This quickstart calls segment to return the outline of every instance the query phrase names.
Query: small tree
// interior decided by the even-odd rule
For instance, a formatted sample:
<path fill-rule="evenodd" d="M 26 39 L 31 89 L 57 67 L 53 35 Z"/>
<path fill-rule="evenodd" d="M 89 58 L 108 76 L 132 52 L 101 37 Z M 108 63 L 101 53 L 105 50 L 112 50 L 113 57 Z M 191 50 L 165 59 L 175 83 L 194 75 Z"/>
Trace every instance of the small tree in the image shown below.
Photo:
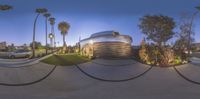
<path fill-rule="evenodd" d="M 143 17 L 140 20 L 139 28 L 143 31 L 141 32 L 144 33 L 147 37 L 147 39 L 154 41 L 159 47 L 159 49 L 162 45 L 166 45 L 165 44 L 168 40 L 172 38 L 175 33 L 174 34 L 173 30 L 175 27 L 175 23 L 173 19 L 173 18 L 167 16 L 159 15 L 147 15 Z"/>
<path fill-rule="evenodd" d="M 39 42 L 35 41 L 35 49 L 39 49 L 42 48 L 42 44 Z M 31 41 L 30 45 L 31 49 L 33 47 L 33 43 Z"/>
<path fill-rule="evenodd" d="M 182 14 L 181 17 L 180 23 L 179 27 L 180 31 L 178 34 L 178 38 L 175 43 L 174 48 L 175 50 L 179 50 L 178 51 L 176 54 L 181 57 L 182 60 L 185 60 L 187 56 L 186 55 L 184 52 L 187 47 L 187 50 L 189 50 L 188 46 L 191 44 L 189 43 L 194 41 L 194 38 L 192 37 L 194 34 L 193 28 L 193 24 L 191 24 L 191 15 L 187 13 L 184 14 Z"/>

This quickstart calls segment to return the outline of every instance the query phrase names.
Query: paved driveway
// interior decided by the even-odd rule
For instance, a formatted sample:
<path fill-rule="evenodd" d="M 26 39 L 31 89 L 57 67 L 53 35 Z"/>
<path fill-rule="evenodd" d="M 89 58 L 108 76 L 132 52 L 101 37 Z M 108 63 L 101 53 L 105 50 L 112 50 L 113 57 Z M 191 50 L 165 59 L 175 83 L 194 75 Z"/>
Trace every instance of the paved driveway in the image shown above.
<path fill-rule="evenodd" d="M 109 82 L 97 80 L 90 77 L 86 75 L 82 72 L 75 66 L 67 66 L 69 67 L 58 66 L 48 77 L 40 82 L 26 86 L 0 86 L 0 95 L 2 99 L 199 99 L 200 95 L 200 85 L 194 84 L 182 78 L 172 67 L 166 68 L 154 67 L 146 73 L 138 78 L 122 82 Z M 126 79 L 137 75 L 149 69 L 149 66 L 139 63 L 133 60 L 107 60 L 100 59 L 90 62 L 79 65 L 80 68 L 89 74 L 99 78 L 117 80 Z M 19 68 L 16 70 L 7 70 L 3 68 L 0 68 L 1 75 L 0 80 L 1 82 L 16 83 L 22 83 L 26 81 L 36 80 L 47 74 L 54 67 L 46 64 L 40 63 L 39 64 L 24 68 Z M 200 76 L 200 67 L 196 65 L 191 64 L 187 64 L 182 66 L 176 67 L 180 72 L 191 79 L 196 81 L 200 81 L 199 74 Z"/>

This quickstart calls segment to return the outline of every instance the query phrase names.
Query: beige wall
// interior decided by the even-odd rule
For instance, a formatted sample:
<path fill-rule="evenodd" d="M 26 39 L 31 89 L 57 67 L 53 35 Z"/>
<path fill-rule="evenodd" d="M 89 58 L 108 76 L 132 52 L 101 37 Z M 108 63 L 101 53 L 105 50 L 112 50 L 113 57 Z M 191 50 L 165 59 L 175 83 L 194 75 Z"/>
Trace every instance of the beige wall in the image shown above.
<path fill-rule="evenodd" d="M 93 46 L 91 44 L 87 44 L 83 46 L 81 50 L 81 55 L 89 57 L 93 57 Z"/>

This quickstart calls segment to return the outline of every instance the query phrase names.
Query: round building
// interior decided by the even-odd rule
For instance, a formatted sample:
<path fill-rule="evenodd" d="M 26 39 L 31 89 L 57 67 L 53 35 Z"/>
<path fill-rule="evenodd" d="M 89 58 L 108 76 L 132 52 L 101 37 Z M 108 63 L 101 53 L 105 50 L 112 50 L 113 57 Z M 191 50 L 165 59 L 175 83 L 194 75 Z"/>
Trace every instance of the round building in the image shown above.
<path fill-rule="evenodd" d="M 92 34 L 89 38 L 84 39 L 79 42 L 80 44 L 80 51 L 83 56 L 93 57 L 98 58 L 127 58 L 131 56 L 132 54 L 132 46 L 131 48 L 132 38 L 130 36 L 126 35 L 122 35 L 118 32 L 112 31 L 106 31 L 97 33 Z"/>

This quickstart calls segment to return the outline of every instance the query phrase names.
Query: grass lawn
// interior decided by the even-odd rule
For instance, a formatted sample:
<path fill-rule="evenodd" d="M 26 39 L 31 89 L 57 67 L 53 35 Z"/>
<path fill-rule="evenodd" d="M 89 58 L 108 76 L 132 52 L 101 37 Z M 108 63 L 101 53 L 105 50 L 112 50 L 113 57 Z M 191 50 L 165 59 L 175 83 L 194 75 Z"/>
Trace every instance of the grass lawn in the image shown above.
<path fill-rule="evenodd" d="M 76 64 L 78 64 L 90 61 L 91 60 L 87 58 L 76 54 L 70 54 L 66 55 L 54 55 L 48 58 L 41 61 L 42 62 L 49 64 L 63 66 L 70 66 Z"/>

